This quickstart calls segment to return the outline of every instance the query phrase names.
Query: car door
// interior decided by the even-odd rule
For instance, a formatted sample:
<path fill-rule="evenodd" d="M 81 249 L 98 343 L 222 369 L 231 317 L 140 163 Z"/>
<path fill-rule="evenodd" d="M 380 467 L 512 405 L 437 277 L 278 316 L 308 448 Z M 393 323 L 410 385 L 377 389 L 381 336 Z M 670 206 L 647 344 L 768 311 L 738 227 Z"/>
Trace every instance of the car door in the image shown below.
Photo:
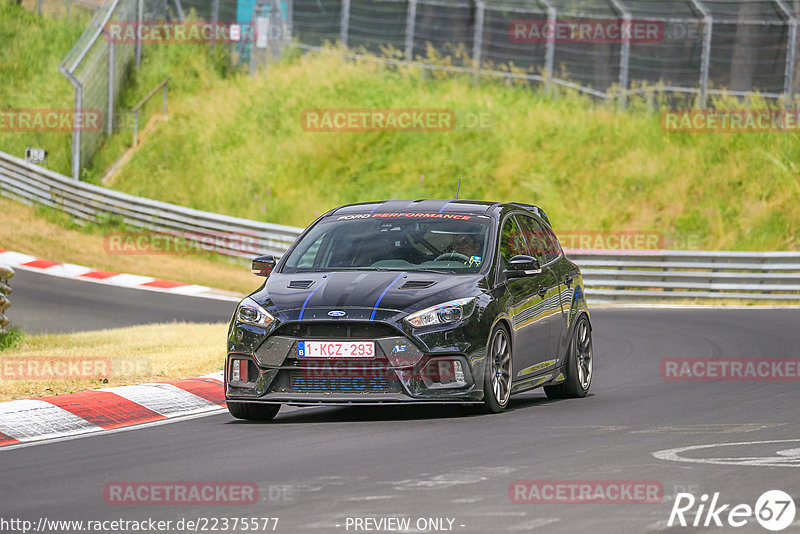
<path fill-rule="evenodd" d="M 537 283 L 536 292 L 537 296 L 536 303 L 537 314 L 543 330 L 547 330 L 548 344 L 540 350 L 530 369 L 523 369 L 527 375 L 535 375 L 557 364 L 558 355 L 558 341 L 563 323 L 561 293 L 558 276 L 552 269 L 557 256 L 549 244 L 542 224 L 532 216 L 521 214 L 516 216 L 528 245 L 530 252 L 540 263 L 541 273 L 536 275 Z"/>
<path fill-rule="evenodd" d="M 579 276 L 579 272 L 575 264 L 567 259 L 555 234 L 549 226 L 537 220 L 542 228 L 542 239 L 546 252 L 548 268 L 553 272 L 559 283 L 562 309 L 561 320 L 553 322 L 550 338 L 551 351 L 562 356 L 566 353 L 570 333 L 568 329 L 569 317 L 573 299 L 573 295 Z"/>
<path fill-rule="evenodd" d="M 539 289 L 549 282 L 545 280 L 548 275 L 532 274 L 509 279 L 501 272 L 507 268 L 508 260 L 517 255 L 531 255 L 529 246 L 516 216 L 511 215 L 504 222 L 500 236 L 498 264 L 500 268 L 501 283 L 505 286 L 508 301 L 506 306 L 512 325 L 512 341 L 514 349 L 513 374 L 513 381 L 518 381 L 531 374 L 537 365 L 546 359 L 549 340 L 549 324 Z"/>

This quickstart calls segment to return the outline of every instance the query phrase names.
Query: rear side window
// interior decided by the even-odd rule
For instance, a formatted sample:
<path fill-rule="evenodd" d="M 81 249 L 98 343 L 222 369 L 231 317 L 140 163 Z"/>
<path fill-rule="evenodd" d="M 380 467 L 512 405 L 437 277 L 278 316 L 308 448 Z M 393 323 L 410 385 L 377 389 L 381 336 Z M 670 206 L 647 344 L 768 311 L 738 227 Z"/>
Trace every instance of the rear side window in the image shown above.
<path fill-rule="evenodd" d="M 518 217 L 524 234 L 530 246 L 533 253 L 542 265 L 549 263 L 558 258 L 561 253 L 561 247 L 555 235 L 549 227 L 541 223 L 533 217 L 521 215 Z"/>
<path fill-rule="evenodd" d="M 527 242 L 532 255 L 539 261 L 540 265 L 547 263 L 546 252 L 542 242 L 541 227 L 538 226 L 533 218 L 528 216 L 519 215 L 517 216 L 521 228 Z"/>

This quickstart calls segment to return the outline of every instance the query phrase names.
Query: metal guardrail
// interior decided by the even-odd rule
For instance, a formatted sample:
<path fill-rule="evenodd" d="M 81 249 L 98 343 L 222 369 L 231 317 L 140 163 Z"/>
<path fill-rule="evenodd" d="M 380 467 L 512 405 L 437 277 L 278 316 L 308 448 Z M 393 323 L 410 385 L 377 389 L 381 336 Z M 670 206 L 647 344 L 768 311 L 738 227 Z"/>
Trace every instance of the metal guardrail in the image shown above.
<path fill-rule="evenodd" d="M 302 231 L 298 228 L 256 221 L 211 213 L 132 195 L 74 180 L 0 151 L 0 194 L 30 204 L 40 204 L 67 212 L 80 222 L 94 222 L 103 217 L 117 217 L 128 226 L 170 235 L 184 235 L 189 232 L 194 236 L 207 238 L 214 243 L 214 251 L 232 256 L 251 257 L 256 253 L 281 255 Z"/>
<path fill-rule="evenodd" d="M 800 301 L 800 252 L 722 252 L 675 251 L 567 251 L 569 257 L 581 266 L 587 297 L 593 301 L 666 301 L 678 299 L 730 299 Z M 105 216 L 118 216 L 126 225 L 165 234 L 206 236 L 220 244 L 213 249 L 220 253 L 248 258 L 258 254 L 282 255 L 303 229 L 211 213 L 135 196 L 74 180 L 0 151 L 0 195 L 12 197 L 27 203 L 45 205 L 70 213 L 79 221 L 89 222 Z"/>
<path fill-rule="evenodd" d="M 9 267 L 0 264 L 0 333 L 4 332 L 9 323 L 9 319 L 6 317 L 5 313 L 11 303 L 8 297 L 11 294 L 12 290 L 9 283 L 10 278 L 14 275 L 14 271 Z"/>
<path fill-rule="evenodd" d="M 587 297 L 595 301 L 671 300 L 680 299 L 730 299 L 800 301 L 800 252 L 748 252 L 680 251 L 660 251 L 620 252 L 615 254 L 584 252 L 570 254 L 570 258 L 581 266 Z"/>

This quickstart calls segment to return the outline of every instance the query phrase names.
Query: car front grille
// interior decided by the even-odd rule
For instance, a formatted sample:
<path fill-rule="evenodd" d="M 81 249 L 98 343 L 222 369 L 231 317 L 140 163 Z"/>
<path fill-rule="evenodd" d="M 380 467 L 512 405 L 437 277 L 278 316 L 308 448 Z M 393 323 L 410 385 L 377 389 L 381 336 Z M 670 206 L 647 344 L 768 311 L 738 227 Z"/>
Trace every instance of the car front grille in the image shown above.
<path fill-rule="evenodd" d="M 387 375 L 371 376 L 314 376 L 304 371 L 291 369 L 293 370 L 281 370 L 269 390 L 274 393 L 349 393 L 353 394 L 366 393 L 402 393 L 402 389 L 396 378 Z"/>
<path fill-rule="evenodd" d="M 273 335 L 279 335 L 292 337 L 300 339 L 338 339 L 342 338 L 359 339 L 375 339 L 403 335 L 399 331 L 388 325 L 380 323 L 338 321 L 334 322 L 315 321 L 306 323 L 292 323 L 283 325 L 276 330 Z"/>

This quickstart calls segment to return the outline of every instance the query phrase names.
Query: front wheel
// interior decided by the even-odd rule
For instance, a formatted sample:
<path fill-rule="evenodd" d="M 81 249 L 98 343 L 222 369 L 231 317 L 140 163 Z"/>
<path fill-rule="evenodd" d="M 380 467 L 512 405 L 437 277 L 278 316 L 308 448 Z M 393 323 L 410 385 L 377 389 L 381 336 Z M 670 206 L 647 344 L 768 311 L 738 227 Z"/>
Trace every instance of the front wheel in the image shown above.
<path fill-rule="evenodd" d="M 258 421 L 266 421 L 274 419 L 280 409 L 281 404 L 262 404 L 235 402 L 229 401 L 226 403 L 229 411 L 232 416 L 239 419 Z"/>
<path fill-rule="evenodd" d="M 593 370 L 593 354 L 591 328 L 586 316 L 581 316 L 576 324 L 570 344 L 565 364 L 566 380 L 557 386 L 545 386 L 544 390 L 548 398 L 554 399 L 569 398 L 581 398 L 586 396 L 591 385 Z"/>
<path fill-rule="evenodd" d="M 512 355 L 510 336 L 507 329 L 502 325 L 498 325 L 493 329 L 487 349 L 484 377 L 484 400 L 480 411 L 487 413 L 499 413 L 505 410 L 508 405 L 511 389 Z"/>

